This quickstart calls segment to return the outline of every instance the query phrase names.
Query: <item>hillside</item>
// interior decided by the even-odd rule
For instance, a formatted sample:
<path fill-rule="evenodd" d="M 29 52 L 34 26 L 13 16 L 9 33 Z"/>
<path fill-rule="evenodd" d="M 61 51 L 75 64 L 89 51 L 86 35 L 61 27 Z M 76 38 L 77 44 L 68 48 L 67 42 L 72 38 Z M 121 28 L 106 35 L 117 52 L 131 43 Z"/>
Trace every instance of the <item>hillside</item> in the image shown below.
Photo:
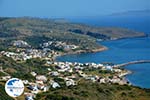
<path fill-rule="evenodd" d="M 38 95 L 36 100 L 69 100 L 149 100 L 150 96 L 149 95 L 150 93 L 148 91 L 150 90 L 143 89 L 143 90 L 139 88 L 130 86 L 120 86 L 116 84 L 117 85 L 112 84 L 114 85 L 107 84 L 109 85 L 104 84 L 90 83 L 92 82 L 85 81 L 81 81 L 79 85 L 75 87 L 64 88 L 62 89 L 47 91 L 49 92 L 38 94 Z"/>
<path fill-rule="evenodd" d="M 95 49 L 104 48 L 104 47 L 99 45 L 96 43 L 96 39 L 106 40 L 133 37 L 145 36 L 145 34 L 144 33 L 136 32 L 131 30 L 119 28 L 114 28 L 98 27 L 94 27 L 81 24 L 75 24 L 66 22 L 58 21 L 57 19 L 55 20 L 49 19 L 29 18 L 26 17 L 22 18 L 2 18 L 1 16 L 0 21 L 0 34 L 1 48 L 4 48 L 8 46 L 7 44 L 13 40 L 20 39 L 24 40 L 28 42 L 33 46 L 38 47 L 39 44 L 44 42 L 52 40 L 56 40 L 63 41 L 80 46 L 81 51 L 82 50 L 86 50 L 91 51 Z"/>
<path fill-rule="evenodd" d="M 81 79 L 78 84 L 79 85 L 66 87 L 62 86 L 61 88 L 50 88 L 50 90 L 46 92 L 44 92 L 38 93 L 35 100 L 84 100 L 82 99 L 89 100 L 149 100 L 150 96 L 150 90 L 148 89 L 142 89 L 137 87 L 125 85 L 111 84 L 103 84 L 95 82 L 90 82 L 92 81 L 88 80 Z M 27 79 L 32 82 L 35 80 L 35 76 L 34 78 L 30 73 L 30 70 L 34 71 L 41 75 L 43 74 L 46 75 L 48 66 L 45 66 L 45 62 L 44 60 L 36 59 L 28 60 L 25 62 L 19 63 L 21 62 L 17 62 L 12 59 L 7 57 L 1 56 L 0 58 L 1 66 L 2 66 L 4 71 L 8 73 L 13 77 L 17 77 L 21 79 Z M 1 81 L 0 84 L 0 94 L 1 98 L 0 100 L 14 100 L 13 98 L 11 98 L 6 94 L 4 89 L 4 85 L 6 81 Z M 15 100 L 24 100 L 25 96 L 23 95 L 19 97 L 15 99 Z M 29 92 L 29 90 L 25 88 L 25 92 Z M 49 67 L 52 68 L 52 66 Z M 1 74 L 0 76 L 1 78 Z"/>

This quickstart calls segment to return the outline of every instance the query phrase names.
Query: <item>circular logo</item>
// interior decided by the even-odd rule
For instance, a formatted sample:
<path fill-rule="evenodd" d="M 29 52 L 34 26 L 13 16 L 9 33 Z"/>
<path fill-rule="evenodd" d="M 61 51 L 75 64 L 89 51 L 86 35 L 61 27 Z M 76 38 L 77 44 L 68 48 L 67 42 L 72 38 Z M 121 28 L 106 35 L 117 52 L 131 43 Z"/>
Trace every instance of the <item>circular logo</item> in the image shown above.
<path fill-rule="evenodd" d="M 23 93 L 24 89 L 24 85 L 22 81 L 20 79 L 16 78 L 11 78 L 13 79 L 9 79 L 6 83 L 5 86 L 5 90 L 8 95 L 12 97 L 17 97 L 21 95 Z"/>

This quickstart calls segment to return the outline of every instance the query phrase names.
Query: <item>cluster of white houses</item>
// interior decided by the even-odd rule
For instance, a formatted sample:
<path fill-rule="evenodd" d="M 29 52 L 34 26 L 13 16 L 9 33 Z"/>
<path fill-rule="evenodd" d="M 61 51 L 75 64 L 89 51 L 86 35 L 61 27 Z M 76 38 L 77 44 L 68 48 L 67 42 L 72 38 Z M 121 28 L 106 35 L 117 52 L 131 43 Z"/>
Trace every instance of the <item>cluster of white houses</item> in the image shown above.
<path fill-rule="evenodd" d="M 128 74 L 128 71 L 125 70 L 118 67 L 114 65 L 108 65 L 92 63 L 88 63 L 82 64 L 84 63 L 80 63 L 74 62 L 76 63 L 68 62 L 56 62 L 48 59 L 53 58 L 51 57 L 59 55 L 59 53 L 54 51 L 45 49 L 47 47 L 50 45 L 54 44 L 57 46 L 66 46 L 66 43 L 57 42 L 53 42 L 49 41 L 49 42 L 42 44 L 42 45 L 44 49 L 43 50 L 31 49 L 26 49 L 18 53 L 11 52 L 5 51 L 1 51 L 0 54 L 5 56 L 13 58 L 15 60 L 25 60 L 33 58 L 48 58 L 46 64 L 44 65 L 47 65 L 47 70 L 44 75 L 40 75 L 36 72 L 33 71 L 28 74 L 32 75 L 35 79 L 35 80 L 31 82 L 27 81 L 29 80 L 23 80 L 24 83 L 26 87 L 29 91 L 24 93 L 26 100 L 33 100 L 35 97 L 37 93 L 44 92 L 48 91 L 50 88 L 56 88 L 54 89 L 60 88 L 65 86 L 67 86 L 65 87 L 78 85 L 79 80 L 82 79 L 86 80 L 90 80 L 93 82 L 97 82 L 101 83 L 110 84 L 117 83 L 121 85 L 128 84 L 129 84 L 127 80 L 123 77 L 124 75 Z M 29 46 L 26 42 L 22 41 L 15 41 L 13 45 L 16 46 L 20 47 L 23 46 Z M 86 70 L 90 71 L 88 72 L 96 71 L 106 71 L 110 72 L 108 76 L 106 75 L 102 75 L 102 73 L 100 72 L 97 74 L 87 73 Z M 5 76 L 0 79 L 4 79 L 6 80 L 12 77 Z M 77 47 L 73 45 L 69 45 L 72 49 L 77 48 Z M 88 69 L 92 69 L 93 70 L 88 70 Z M 63 85 L 62 83 L 63 81 Z"/>
<path fill-rule="evenodd" d="M 30 49 L 23 49 L 25 50 L 21 50 L 21 52 L 13 52 L 5 51 L 1 51 L 0 54 L 1 55 L 5 56 L 10 57 L 16 61 L 26 61 L 27 59 L 38 58 L 50 59 L 54 57 L 54 56 L 58 56 L 59 54 L 59 52 L 56 52 L 52 50 L 48 51 L 44 50 Z"/>
<path fill-rule="evenodd" d="M 53 47 L 67 51 L 69 50 L 73 50 L 78 48 L 80 47 L 72 44 L 67 44 L 66 42 L 58 41 L 49 41 L 47 42 L 46 42 L 40 45 L 43 49 L 44 48 L 50 47 L 51 48 L 52 47 L 53 49 Z"/>
<path fill-rule="evenodd" d="M 49 41 L 42 44 L 40 44 L 41 49 L 34 49 L 26 42 L 22 40 L 16 40 L 18 41 L 14 41 L 10 44 L 13 44 L 11 45 L 17 48 L 15 52 L 3 51 L 0 52 L 0 55 L 4 55 L 5 56 L 10 57 L 17 61 L 25 61 L 25 60 L 33 58 L 52 59 L 61 54 L 59 53 L 61 52 L 58 52 L 55 50 L 52 49 L 61 49 L 65 51 L 73 50 L 78 48 L 78 46 L 71 44 L 66 44 L 65 42 L 57 41 Z"/>
<path fill-rule="evenodd" d="M 92 82 L 96 82 L 106 84 L 112 84 L 117 83 L 121 85 L 128 84 L 129 84 L 127 80 L 123 77 L 125 75 L 129 73 L 125 70 L 119 68 L 114 65 L 115 66 L 107 66 L 102 64 L 88 63 L 82 64 L 84 63 L 76 63 L 78 62 L 73 63 L 69 62 L 54 62 L 48 61 L 46 62 L 47 68 L 46 66 L 47 71 L 43 75 L 39 75 L 38 73 L 33 71 L 28 74 L 32 75 L 35 79 L 35 80 L 31 82 L 27 81 L 29 80 L 23 80 L 23 82 L 28 90 L 29 91 L 24 93 L 26 100 L 33 100 L 36 96 L 37 93 L 44 92 L 48 91 L 50 88 L 56 88 L 54 89 L 65 87 L 78 85 L 79 80 L 83 79 L 84 80 L 89 80 Z M 101 75 L 101 73 L 97 74 L 89 74 L 84 71 L 88 69 L 95 69 L 91 71 L 93 71 L 100 70 L 113 72 L 113 74 L 106 76 Z M 8 78 L 8 76 L 3 76 L 5 77 L 1 79 L 7 78 L 6 81 Z M 63 86 L 62 84 L 63 81 Z M 9 78 L 11 78 L 10 76 Z"/>

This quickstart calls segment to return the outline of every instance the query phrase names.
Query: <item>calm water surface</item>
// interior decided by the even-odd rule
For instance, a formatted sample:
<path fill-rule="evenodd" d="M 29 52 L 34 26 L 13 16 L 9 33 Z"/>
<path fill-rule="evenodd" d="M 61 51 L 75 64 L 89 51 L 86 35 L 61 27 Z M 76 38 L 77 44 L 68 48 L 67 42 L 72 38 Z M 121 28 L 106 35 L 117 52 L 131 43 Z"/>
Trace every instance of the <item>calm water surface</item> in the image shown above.
<path fill-rule="evenodd" d="M 77 54 L 73 55 L 68 55 L 60 57 L 57 58 L 58 61 L 62 61 L 77 62 L 85 63 L 86 62 L 93 62 L 97 63 L 108 62 L 112 62 L 116 64 L 122 63 L 130 61 L 141 60 L 150 60 L 150 37 L 146 37 L 144 38 L 139 38 L 125 39 L 112 41 L 108 41 L 100 42 L 100 44 L 102 44 L 108 47 L 109 49 L 105 51 L 101 52 L 93 53 Z M 132 83 L 134 84 L 132 85 L 139 86 L 145 88 L 150 88 L 150 78 L 147 77 L 150 77 L 150 63 L 146 63 L 148 64 L 139 64 L 127 66 L 126 69 L 128 69 L 134 72 L 133 74 L 129 75 L 126 76 L 128 80 Z"/>
<path fill-rule="evenodd" d="M 108 47 L 110 49 L 109 50 L 101 52 L 94 53 L 90 53 L 75 55 L 69 55 L 61 57 L 58 57 L 57 60 L 62 61 L 79 62 L 83 63 L 88 62 L 93 62 L 97 63 L 106 62 L 112 62 L 116 64 L 130 61 L 139 60 L 144 60 L 142 59 L 150 60 L 150 37 L 148 38 L 149 37 L 145 38 L 139 38 L 125 39 L 113 41 L 109 41 L 101 42 L 99 43 L 102 44 Z M 143 17 L 141 17 L 138 16 L 134 17 L 112 17 L 90 18 L 86 18 L 80 19 L 82 18 L 74 18 L 69 20 L 76 23 L 83 23 L 96 26 L 117 27 L 121 27 L 131 29 L 137 31 L 143 32 L 147 34 L 150 34 L 150 17 L 141 16 Z M 125 68 L 130 70 L 134 73 L 126 76 L 127 78 L 133 85 L 138 86 L 145 88 L 150 88 L 150 63 L 146 63 L 148 64 L 139 64 L 127 66 Z"/>

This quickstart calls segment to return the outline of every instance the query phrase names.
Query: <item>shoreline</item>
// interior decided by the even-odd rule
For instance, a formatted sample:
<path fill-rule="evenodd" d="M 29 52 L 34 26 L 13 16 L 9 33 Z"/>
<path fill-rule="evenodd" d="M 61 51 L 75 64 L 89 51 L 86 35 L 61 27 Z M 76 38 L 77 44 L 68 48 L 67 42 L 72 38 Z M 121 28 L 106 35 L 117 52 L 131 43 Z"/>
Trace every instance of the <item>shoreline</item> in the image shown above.
<path fill-rule="evenodd" d="M 135 73 L 131 70 L 129 70 L 125 68 L 123 69 L 127 70 L 127 74 L 126 72 L 123 76 L 126 80 L 127 78 L 127 80 L 130 84 L 130 85 L 142 88 L 144 89 L 144 87 L 134 85 L 130 80 L 129 82 L 129 79 L 125 76 L 132 74 L 133 74 Z M 110 49 L 108 47 L 104 46 L 104 48 L 100 48 L 92 51 L 91 53 L 100 52 Z M 86 53 L 90 53 L 86 51 L 83 52 L 78 52 L 70 53 L 66 53 L 62 55 L 57 56 L 56 58 L 60 56 L 62 56 L 70 54 L 75 54 Z M 135 37 L 123 38 L 115 39 L 118 40 L 126 39 L 139 38 L 146 38 L 149 36 L 141 36 L 139 37 Z M 116 41 L 114 40 L 104 40 L 107 41 Z M 150 89 L 150 88 L 146 88 L 146 89 Z M 102 40 L 102 42 L 103 42 L 103 41 Z M 55 60 L 56 60 L 56 59 L 55 58 Z M 57 59 L 57 61 L 58 61 L 58 60 Z"/>
<path fill-rule="evenodd" d="M 129 66 L 129 65 L 122 66 L 122 68 L 126 70 L 126 73 L 123 74 L 123 75 L 120 76 L 124 78 L 129 82 L 129 85 L 134 86 L 134 87 L 138 87 L 143 89 L 150 89 L 150 87 L 148 88 L 148 87 L 142 87 L 142 86 L 135 85 L 134 83 L 132 83 L 131 81 L 129 81 L 129 79 L 126 76 L 131 75 L 137 72 L 136 71 L 133 71 L 126 68 L 126 66 Z M 150 60 L 147 60 L 147 62 L 136 63 L 136 64 L 144 64 L 144 63 L 150 63 Z M 142 60 L 141 60 L 142 61 Z M 144 61 L 144 60 L 143 61 Z M 120 67 L 121 67 L 121 66 Z"/>
<path fill-rule="evenodd" d="M 109 48 L 103 45 L 102 44 L 103 47 L 102 48 L 98 48 L 90 51 L 82 50 L 78 50 L 74 52 L 73 51 L 66 53 L 61 53 L 61 54 L 54 57 L 53 58 L 54 61 L 57 61 L 56 58 L 57 60 L 57 57 L 68 55 L 70 55 L 71 53 L 71 55 L 75 54 L 88 53 L 92 53 L 101 52 L 109 49 Z M 144 36 L 136 36 L 132 37 L 118 38 L 108 40 L 98 41 L 97 42 L 111 41 L 113 41 L 125 39 L 139 38 L 149 37 L 145 34 Z"/>
<path fill-rule="evenodd" d="M 108 47 L 104 46 L 102 48 L 98 48 L 90 51 L 82 50 L 78 50 L 74 52 L 73 51 L 65 53 L 62 53 L 54 57 L 53 58 L 54 61 L 58 61 L 56 60 L 58 56 L 59 57 L 67 55 L 79 54 L 84 53 L 93 53 L 100 52 L 110 49 Z"/>
<path fill-rule="evenodd" d="M 102 41 L 96 40 L 99 42 L 110 41 L 114 41 L 118 40 L 127 39 L 140 38 L 144 38 L 148 37 L 146 38 L 150 37 L 150 35 L 144 34 L 146 35 L 140 36 L 128 37 L 117 38 L 113 38 L 108 40 L 100 40 Z"/>

